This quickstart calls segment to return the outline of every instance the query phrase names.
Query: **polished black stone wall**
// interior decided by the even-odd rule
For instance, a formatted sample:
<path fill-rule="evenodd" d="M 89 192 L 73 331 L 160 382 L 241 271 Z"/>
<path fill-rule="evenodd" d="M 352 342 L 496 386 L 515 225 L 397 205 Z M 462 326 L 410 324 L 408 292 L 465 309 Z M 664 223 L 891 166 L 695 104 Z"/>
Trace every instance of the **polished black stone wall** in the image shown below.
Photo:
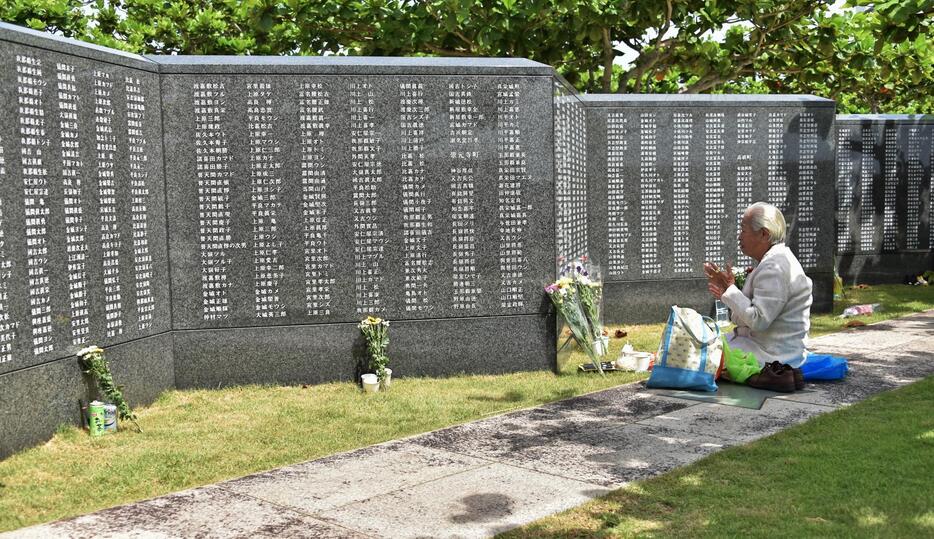
<path fill-rule="evenodd" d="M 137 56 L 73 43 L 7 25 L 0 25 L 0 346 L 0 457 L 49 436 L 60 423 L 78 423 L 80 404 L 94 398 L 96 392 L 80 371 L 75 353 L 90 343 L 105 347 L 117 378 L 126 385 L 130 403 L 145 403 L 175 384 L 172 352 L 161 106 L 157 65 Z"/>
<path fill-rule="evenodd" d="M 931 216 L 934 169 L 931 162 L 934 149 L 934 115 L 839 115 L 837 119 L 837 147 L 836 180 L 837 184 L 836 215 L 837 232 L 836 253 L 838 271 L 847 283 L 897 283 L 905 281 L 934 268 L 934 223 Z"/>
<path fill-rule="evenodd" d="M 814 311 L 825 311 L 831 308 L 833 217 L 826 204 L 834 195 L 833 140 L 834 101 L 809 96 L 647 95 L 583 95 L 587 111 L 589 185 L 588 190 L 589 250 L 594 259 L 605 262 L 605 316 L 609 322 L 646 322 L 663 320 L 671 305 L 689 306 L 707 314 L 712 308 L 712 299 L 707 291 L 702 268 L 703 261 L 749 266 L 753 261 L 739 252 L 736 239 L 741 215 L 751 202 L 766 201 L 781 207 L 789 226 L 788 243 L 814 282 Z"/>
<path fill-rule="evenodd" d="M 0 311 L 0 456 L 48 436 L 59 423 L 77 423 L 80 402 L 94 398 L 94 390 L 81 375 L 74 352 L 91 344 L 105 347 L 131 403 L 147 403 L 163 389 L 253 383 L 305 383 L 351 378 L 363 349 L 357 322 L 369 314 L 392 320 L 391 365 L 399 376 L 548 369 L 555 366 L 554 314 L 541 289 L 555 278 L 555 186 L 567 192 L 584 183 L 582 147 L 576 138 L 557 172 L 555 130 L 564 128 L 555 115 L 568 109 L 554 97 L 559 84 L 551 67 L 519 59 L 139 57 L 0 24 Z M 570 129 L 583 133 L 582 107 L 578 104 Z"/>
<path fill-rule="evenodd" d="M 551 68 L 525 60 L 464 60 L 307 58 L 271 65 L 266 58 L 154 58 L 160 65 L 165 116 L 166 166 L 174 330 L 181 332 L 176 343 L 176 372 L 180 388 L 261 380 L 288 382 L 348 378 L 360 338 L 355 323 L 369 314 L 392 320 L 392 368 L 401 375 L 504 371 L 553 367 L 555 347 L 538 327 L 552 316 L 541 289 L 554 278 L 555 182 Z M 229 353 L 266 342 L 289 343 L 259 347 L 261 357 L 229 370 Z M 491 352 L 477 354 L 465 341 L 485 342 Z"/>

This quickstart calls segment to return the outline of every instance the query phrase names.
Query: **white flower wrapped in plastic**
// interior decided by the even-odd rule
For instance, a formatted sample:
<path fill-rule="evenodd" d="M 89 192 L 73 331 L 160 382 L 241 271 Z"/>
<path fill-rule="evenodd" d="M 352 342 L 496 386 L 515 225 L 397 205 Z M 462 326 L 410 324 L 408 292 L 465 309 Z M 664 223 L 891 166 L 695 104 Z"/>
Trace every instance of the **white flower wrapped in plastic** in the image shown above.
<path fill-rule="evenodd" d="M 558 311 L 567 323 L 575 340 L 601 374 L 604 374 L 601 363 L 594 349 L 594 336 L 586 317 L 574 278 L 564 277 L 545 287 L 545 291 Z"/>

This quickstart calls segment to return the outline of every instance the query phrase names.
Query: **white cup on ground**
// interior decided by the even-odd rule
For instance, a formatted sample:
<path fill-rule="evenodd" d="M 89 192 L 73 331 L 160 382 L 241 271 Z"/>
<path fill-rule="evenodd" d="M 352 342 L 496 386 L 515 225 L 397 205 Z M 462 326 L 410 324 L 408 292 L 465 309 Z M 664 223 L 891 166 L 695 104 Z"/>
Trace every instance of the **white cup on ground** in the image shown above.
<path fill-rule="evenodd" d="M 379 383 L 376 374 L 361 374 L 361 379 L 364 391 L 370 393 L 376 393 L 379 389 Z"/>

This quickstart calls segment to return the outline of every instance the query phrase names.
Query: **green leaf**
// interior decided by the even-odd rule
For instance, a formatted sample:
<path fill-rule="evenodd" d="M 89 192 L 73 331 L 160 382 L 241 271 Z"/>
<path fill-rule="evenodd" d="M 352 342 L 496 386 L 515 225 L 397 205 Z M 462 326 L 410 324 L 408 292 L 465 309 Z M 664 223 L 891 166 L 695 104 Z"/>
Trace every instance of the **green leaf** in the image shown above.
<path fill-rule="evenodd" d="M 26 22 L 29 28 L 36 30 L 42 31 L 46 29 L 46 25 L 43 21 L 36 18 L 29 18 Z"/>

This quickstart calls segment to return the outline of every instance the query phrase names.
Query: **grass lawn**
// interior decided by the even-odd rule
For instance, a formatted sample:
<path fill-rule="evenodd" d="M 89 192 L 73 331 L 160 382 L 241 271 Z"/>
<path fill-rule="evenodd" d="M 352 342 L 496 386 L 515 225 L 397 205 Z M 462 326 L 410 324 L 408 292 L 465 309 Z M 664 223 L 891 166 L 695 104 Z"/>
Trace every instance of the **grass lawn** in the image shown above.
<path fill-rule="evenodd" d="M 605 376 L 575 373 L 576 364 L 586 362 L 581 354 L 572 354 L 559 373 L 531 372 L 489 376 L 459 376 L 441 379 L 423 378 L 394 379 L 391 392 L 365 396 L 350 382 L 309 386 L 238 387 L 220 390 L 168 391 L 153 404 L 137 410 L 144 433 L 126 430 L 94 440 L 75 427 L 64 427 L 49 442 L 0 461 L 0 531 L 63 518 L 352 449 L 628 383 L 645 377 L 639 374 L 615 372 Z M 934 288 L 895 285 L 848 292 L 846 303 L 836 307 L 837 314 L 848 304 L 884 302 L 886 311 L 865 321 L 874 321 L 934 307 Z M 611 334 L 620 327 L 628 332 L 626 339 L 611 339 L 610 357 L 615 357 L 628 339 L 636 349 L 655 351 L 664 324 L 610 327 Z M 816 334 L 838 330 L 843 323 L 829 315 L 816 315 L 812 318 Z"/>
<path fill-rule="evenodd" d="M 364 394 L 352 383 L 334 383 L 310 386 L 251 386 L 214 390 L 168 391 L 150 406 L 136 409 L 144 434 L 129 429 L 95 439 L 75 427 L 62 428 L 47 444 L 20 452 L 0 462 L 0 531 L 63 518 L 209 483 L 387 441 L 520 408 L 525 408 L 642 379 L 642 374 L 614 372 L 603 378 L 596 374 L 554 373 L 542 371 L 489 376 L 457 376 L 449 378 L 395 378 L 388 393 Z"/>
<path fill-rule="evenodd" d="M 905 316 L 909 314 L 934 308 L 934 286 L 882 285 L 877 285 L 864 289 L 846 288 L 844 298 L 835 302 L 833 312 L 829 314 L 812 315 L 810 336 L 817 336 L 837 331 L 843 328 L 844 323 L 855 318 L 842 319 L 838 317 L 846 307 L 854 305 L 880 303 L 883 308 L 882 312 L 856 317 L 860 321 L 869 324 L 893 318 Z"/>
<path fill-rule="evenodd" d="M 643 537 L 884 537 L 903 538 L 934 537 L 934 403 L 934 376 L 822 416 L 747 445 L 733 447 L 663 475 L 626 486 L 602 498 L 501 535 L 505 538 L 638 536 Z"/>

